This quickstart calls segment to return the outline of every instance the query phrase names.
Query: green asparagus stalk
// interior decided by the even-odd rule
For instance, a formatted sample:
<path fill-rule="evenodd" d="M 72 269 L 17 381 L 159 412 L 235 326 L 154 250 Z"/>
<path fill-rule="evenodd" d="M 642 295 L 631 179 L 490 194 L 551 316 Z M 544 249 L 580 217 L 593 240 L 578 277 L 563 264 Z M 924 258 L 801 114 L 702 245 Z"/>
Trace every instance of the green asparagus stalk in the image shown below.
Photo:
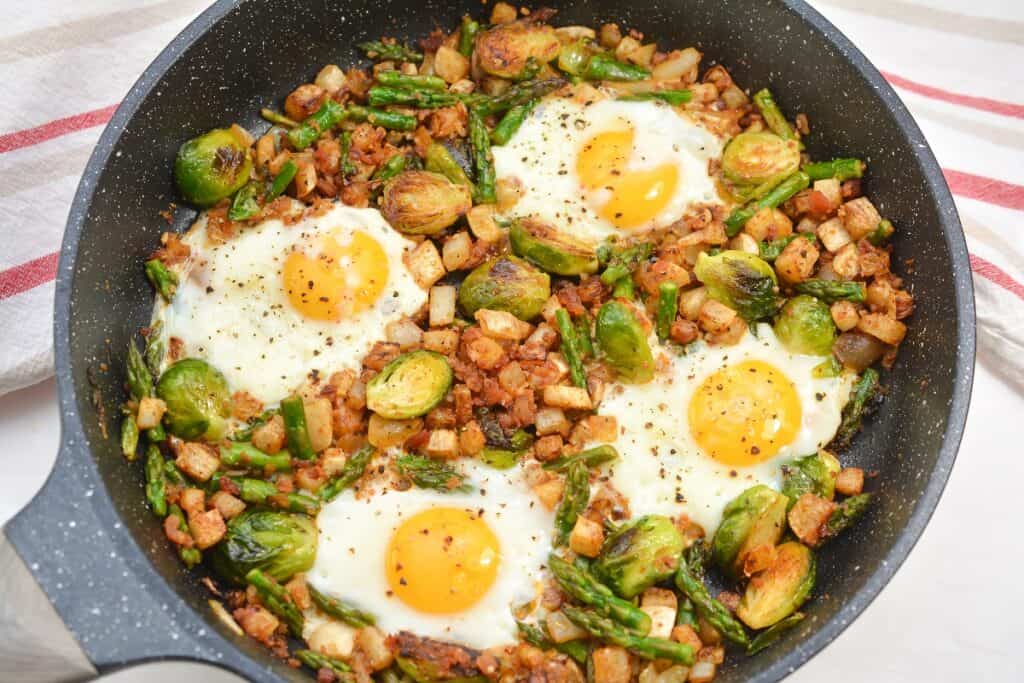
<path fill-rule="evenodd" d="M 385 86 L 413 90 L 420 90 L 442 92 L 446 90 L 447 85 L 443 78 L 431 75 L 408 75 L 396 70 L 385 70 L 377 73 L 375 77 L 378 83 Z"/>
<path fill-rule="evenodd" d="M 298 171 L 298 167 L 296 163 L 289 159 L 282 166 L 280 170 L 271 183 L 271 188 L 268 192 L 265 198 L 265 203 L 270 203 L 278 197 L 282 195 L 291 183 Z"/>
<path fill-rule="evenodd" d="M 222 464 L 234 469 L 246 469 L 264 472 L 285 472 L 291 470 L 291 456 L 286 450 L 272 455 L 264 452 L 247 442 L 234 442 L 229 444 L 220 446 L 220 457 Z"/>
<path fill-rule="evenodd" d="M 562 498 L 555 515 L 555 546 L 567 544 L 578 517 L 586 509 L 590 495 L 589 470 L 583 462 L 577 462 L 571 466 L 566 474 L 565 486 Z"/>
<path fill-rule="evenodd" d="M 412 90 L 379 85 L 371 87 L 368 94 L 368 103 L 374 107 L 392 105 L 412 106 L 418 108 L 435 108 L 451 106 L 459 102 L 459 97 L 452 93 L 420 90 Z"/>
<path fill-rule="evenodd" d="M 632 301 L 636 299 L 635 286 L 631 276 L 626 276 L 619 279 L 615 284 L 612 291 L 612 298 L 619 299 L 624 299 Z"/>
<path fill-rule="evenodd" d="M 188 569 L 192 569 L 202 561 L 202 553 L 198 548 L 192 547 L 178 546 L 178 553 L 180 558 Z M 168 508 L 168 516 L 178 518 L 178 529 L 188 534 L 191 534 L 185 514 L 177 504 L 171 504 Z"/>
<path fill-rule="evenodd" d="M 396 61 L 403 62 L 420 63 L 423 58 L 422 54 L 405 45 L 397 43 L 390 44 L 379 41 L 368 41 L 356 45 L 362 50 L 372 59 L 379 61 Z"/>
<path fill-rule="evenodd" d="M 567 655 L 582 665 L 586 662 L 589 652 L 587 644 L 581 640 L 573 640 L 562 643 L 555 643 L 548 638 L 538 626 L 521 621 L 517 621 L 517 626 L 521 639 L 527 643 L 543 650 L 555 650 Z"/>
<path fill-rule="evenodd" d="M 531 101 L 539 98 L 565 85 L 566 81 L 560 78 L 552 78 L 531 81 L 515 84 L 499 95 L 491 96 L 474 94 L 464 98 L 467 105 L 475 109 L 480 117 L 491 116 L 508 110 L 514 107 L 526 104 Z"/>
<path fill-rule="evenodd" d="M 568 313 L 565 309 L 559 308 L 556 313 L 556 320 L 561 338 L 561 349 L 569 366 L 571 377 L 575 386 L 586 389 L 587 385 L 587 379 L 585 370 L 583 366 L 577 333 Z"/>
<path fill-rule="evenodd" d="M 883 219 L 878 226 L 868 237 L 869 242 L 876 247 L 882 247 L 891 237 L 895 230 L 893 224 L 887 219 Z"/>
<path fill-rule="evenodd" d="M 769 241 L 762 241 L 758 243 L 759 253 L 760 258 L 770 263 L 774 262 L 785 248 L 794 240 L 801 236 L 798 232 Z"/>
<path fill-rule="evenodd" d="M 841 374 L 843 367 L 841 363 L 834 356 L 830 356 L 811 369 L 813 378 L 826 378 L 837 377 Z"/>
<path fill-rule="evenodd" d="M 229 219 L 236 222 L 248 220 L 259 214 L 260 210 L 260 205 L 258 201 L 258 197 L 262 189 L 263 183 L 256 181 L 250 181 L 235 193 L 228 214 Z"/>
<path fill-rule="evenodd" d="M 841 181 L 862 177 L 866 166 L 863 161 L 853 158 L 840 158 L 829 161 L 809 163 L 802 166 L 802 170 L 809 176 L 812 181 L 835 178 Z"/>
<path fill-rule="evenodd" d="M 651 628 L 651 621 L 648 615 L 631 602 L 618 597 L 606 586 L 597 581 L 589 572 L 562 559 L 551 553 L 548 560 L 548 566 L 562 590 L 575 600 L 591 607 L 601 615 L 612 619 L 626 627 L 645 635 Z"/>
<path fill-rule="evenodd" d="M 619 455 L 615 447 L 606 444 L 581 451 L 574 454 L 561 456 L 544 464 L 544 469 L 562 472 L 567 471 L 575 462 L 582 462 L 589 468 L 595 467 L 617 459 Z"/>
<path fill-rule="evenodd" d="M 407 157 L 402 154 L 396 154 L 389 159 L 375 171 L 371 179 L 379 181 L 383 183 L 401 173 L 405 168 L 407 164 Z"/>
<path fill-rule="evenodd" d="M 664 342 L 668 339 L 671 327 L 676 317 L 678 310 L 678 301 L 679 287 L 676 282 L 666 281 L 659 284 L 659 295 L 656 319 L 656 331 L 659 341 Z"/>
<path fill-rule="evenodd" d="M 277 409 L 268 409 L 255 418 L 250 418 L 248 424 L 244 429 L 238 430 L 229 436 L 230 441 L 241 442 L 250 441 L 255 430 L 269 421 L 278 413 Z"/>
<path fill-rule="evenodd" d="M 342 491 L 354 485 L 363 475 L 367 466 L 375 454 L 375 450 L 371 445 L 366 445 L 349 457 L 340 473 L 320 490 L 319 494 L 322 501 L 329 502 L 339 495 Z"/>
<path fill-rule="evenodd" d="M 133 461 L 136 459 L 139 440 L 139 430 L 135 415 L 130 413 L 125 415 L 121 425 L 121 431 L 120 438 L 122 454 L 129 461 Z"/>
<path fill-rule="evenodd" d="M 288 131 L 287 138 L 294 148 L 301 151 L 313 144 L 323 133 L 332 129 L 343 121 L 346 116 L 346 110 L 342 105 L 328 97 L 316 112 L 306 119 L 298 126 Z"/>
<path fill-rule="evenodd" d="M 307 427 L 303 402 L 301 397 L 293 396 L 280 401 L 280 410 L 285 426 L 288 449 L 294 457 L 304 460 L 313 460 L 316 456 L 311 445 Z"/>
<path fill-rule="evenodd" d="M 755 94 L 752 99 L 771 131 L 786 140 L 795 140 L 799 138 L 775 101 L 771 92 L 766 88 Z"/>
<path fill-rule="evenodd" d="M 624 96 L 617 98 L 621 101 L 640 101 L 661 100 L 673 106 L 678 106 L 692 101 L 693 92 L 689 90 L 683 89 L 681 90 L 660 90 Z"/>
<path fill-rule="evenodd" d="M 476 177 L 473 198 L 475 203 L 493 203 L 497 200 L 495 187 L 496 179 L 488 132 L 481 115 L 470 107 L 468 114 L 468 126 Z"/>
<path fill-rule="evenodd" d="M 147 277 L 154 288 L 166 302 L 170 302 L 174 295 L 178 282 L 178 277 L 174 272 L 170 271 L 164 263 L 158 259 L 151 259 L 145 263 L 145 272 Z"/>
<path fill-rule="evenodd" d="M 377 679 L 378 683 L 412 683 L 412 679 L 405 675 L 397 665 L 394 665 L 384 670 L 377 673 Z"/>
<path fill-rule="evenodd" d="M 466 483 L 464 475 L 453 467 L 427 457 L 408 454 L 403 454 L 396 459 L 396 466 L 400 474 L 410 479 L 419 488 L 431 489 L 444 493 L 459 492 L 463 493 L 473 490 L 472 485 Z"/>
<path fill-rule="evenodd" d="M 357 169 L 351 159 L 351 145 L 352 135 L 350 131 L 344 130 L 339 134 L 340 148 L 340 168 L 342 176 L 346 177 L 355 173 Z"/>
<path fill-rule="evenodd" d="M 868 404 L 877 394 L 879 386 L 879 373 L 872 368 L 866 368 L 851 391 L 850 398 L 843 410 L 841 423 L 830 447 L 840 449 L 849 445 L 855 435 L 859 430 Z"/>
<path fill-rule="evenodd" d="M 590 58 L 582 74 L 583 78 L 590 81 L 636 81 L 650 78 L 650 71 L 639 66 L 619 61 L 607 54 L 596 54 Z"/>
<path fill-rule="evenodd" d="M 770 192 L 760 199 L 742 208 L 734 210 L 726 220 L 726 231 L 728 236 L 732 237 L 739 233 L 747 221 L 762 208 L 774 208 L 786 201 L 798 192 L 808 187 L 810 180 L 806 173 L 798 171 L 781 182 Z"/>
<path fill-rule="evenodd" d="M 826 523 L 826 531 L 822 541 L 833 538 L 851 526 L 865 513 L 872 499 L 872 493 L 863 493 L 846 499 L 833 511 Z"/>
<path fill-rule="evenodd" d="M 576 339 L 578 343 L 578 349 L 581 357 L 595 357 L 595 350 L 593 344 L 591 326 L 591 319 L 587 313 L 584 313 L 575 320 Z"/>
<path fill-rule="evenodd" d="M 146 482 L 146 496 L 153 512 L 160 517 L 167 516 L 166 485 L 166 477 L 164 469 L 165 461 L 159 448 L 152 444 L 147 447 L 147 457 L 145 466 Z"/>
<path fill-rule="evenodd" d="M 675 582 L 677 587 L 694 605 L 698 614 L 708 621 L 730 641 L 744 647 L 749 646 L 749 639 L 742 625 L 722 603 L 712 598 L 702 581 L 688 562 L 681 562 L 675 577 Z"/>
<path fill-rule="evenodd" d="M 462 168 L 444 145 L 439 143 L 431 143 L 426 151 L 425 164 L 426 170 L 446 176 L 451 182 L 472 187 L 472 183 Z"/>
<path fill-rule="evenodd" d="M 651 660 L 663 659 L 683 664 L 687 666 L 694 664 L 694 652 L 690 645 L 659 638 L 652 638 L 639 635 L 625 628 L 611 619 L 600 615 L 593 611 L 566 606 L 562 610 L 569 619 L 598 639 L 626 648 L 641 658 Z"/>
<path fill-rule="evenodd" d="M 254 569 L 246 574 L 245 579 L 248 584 L 254 587 L 265 607 L 279 617 L 286 624 L 293 635 L 298 638 L 302 637 L 304 618 L 302 613 L 292 601 L 286 589 L 269 576 L 258 569 Z"/>
<path fill-rule="evenodd" d="M 346 111 L 348 119 L 358 122 L 365 122 L 391 130 L 404 131 L 410 131 L 415 129 L 417 124 L 416 116 L 370 107 L 355 105 L 349 105 Z"/>
<path fill-rule="evenodd" d="M 698 627 L 698 620 L 695 606 L 690 599 L 682 595 L 679 599 L 676 617 L 676 625 L 688 625 L 696 630 Z"/>
<path fill-rule="evenodd" d="M 231 478 L 239 486 L 241 499 L 249 504 L 268 505 L 272 507 L 289 511 L 303 513 L 311 516 L 316 515 L 320 508 L 320 502 L 315 498 L 299 493 L 285 493 L 280 491 L 274 483 L 262 480 L 250 478 Z"/>
<path fill-rule="evenodd" d="M 134 341 L 130 339 L 128 349 L 126 367 L 126 379 L 129 391 L 133 398 L 138 401 L 153 394 L 153 377 Z"/>
<path fill-rule="evenodd" d="M 345 662 L 339 659 L 310 650 L 306 649 L 294 651 L 293 655 L 297 659 L 304 665 L 314 671 L 318 672 L 323 669 L 331 670 L 339 681 L 350 681 L 354 680 L 351 667 Z"/>
<path fill-rule="evenodd" d="M 458 50 L 464 57 L 470 57 L 472 53 L 475 39 L 480 30 L 480 24 L 473 20 L 467 15 L 462 17 L 459 40 Z"/>
<path fill-rule="evenodd" d="M 170 460 L 164 462 L 163 467 L 164 473 L 167 483 L 175 486 L 182 487 L 187 483 L 183 474 L 174 462 Z"/>
<path fill-rule="evenodd" d="M 762 631 L 751 641 L 747 649 L 747 655 L 750 656 L 756 654 L 777 642 L 785 632 L 793 628 L 803 621 L 805 616 L 802 612 L 797 612 L 792 614 Z"/>
<path fill-rule="evenodd" d="M 145 364 L 153 378 L 159 377 L 160 373 L 160 369 L 163 359 L 165 351 L 165 346 L 161 339 L 161 334 L 163 326 L 162 321 L 158 321 L 149 327 L 143 352 Z"/>
<path fill-rule="evenodd" d="M 167 437 L 166 432 L 162 424 L 158 423 L 155 427 L 146 430 L 146 436 L 149 442 L 154 443 L 159 443 L 165 441 Z"/>
<path fill-rule="evenodd" d="M 798 284 L 795 288 L 798 293 L 813 296 L 831 304 L 840 300 L 848 300 L 853 302 L 862 303 L 866 300 L 866 286 L 863 282 L 832 280 L 810 279 Z"/>
<path fill-rule="evenodd" d="M 263 107 L 260 112 L 262 118 L 275 125 L 281 126 L 289 129 L 297 127 L 300 123 L 284 115 L 269 108 Z"/>
<path fill-rule="evenodd" d="M 519 129 L 525 120 L 536 105 L 536 100 L 531 100 L 530 102 L 510 108 L 491 133 L 491 141 L 496 145 L 502 145 L 507 144 Z"/>
<path fill-rule="evenodd" d="M 310 584 L 307 583 L 307 588 L 314 603 L 323 611 L 329 615 L 336 618 L 349 625 L 358 628 L 375 625 L 376 621 L 374 616 L 351 605 L 322 593 Z"/>
<path fill-rule="evenodd" d="M 613 286 L 623 278 L 630 276 L 640 263 L 648 259 L 652 250 L 652 243 L 641 243 L 611 255 L 607 266 L 601 276 L 602 283 L 609 286 Z"/>

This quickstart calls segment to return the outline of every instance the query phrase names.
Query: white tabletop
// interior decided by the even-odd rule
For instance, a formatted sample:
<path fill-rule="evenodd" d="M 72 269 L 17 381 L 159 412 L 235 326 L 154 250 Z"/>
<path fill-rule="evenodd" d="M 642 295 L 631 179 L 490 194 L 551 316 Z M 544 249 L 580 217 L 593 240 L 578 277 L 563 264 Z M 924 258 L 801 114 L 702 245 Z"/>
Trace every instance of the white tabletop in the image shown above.
<path fill-rule="evenodd" d="M 1024 400 L 1001 383 L 988 368 L 978 366 L 970 418 L 958 460 L 944 496 L 926 532 L 900 572 L 864 614 L 840 638 L 789 679 L 797 683 L 873 681 L 1018 681 L 1024 666 L 1023 629 L 1018 611 L 1024 603 L 1024 585 L 1018 575 L 1024 560 L 1024 546 L 1020 542 L 1020 482 L 1024 480 L 1024 461 L 1019 450 L 1020 420 L 1024 412 Z M 55 458 L 59 431 L 55 385 L 52 381 L 0 398 L 0 443 L 8 444 L 0 453 L 0 525 L 24 505 L 42 484 Z M 119 672 L 106 679 L 117 683 L 176 683 L 186 679 L 197 683 L 227 683 L 241 679 L 213 668 L 177 663 L 162 663 Z"/>

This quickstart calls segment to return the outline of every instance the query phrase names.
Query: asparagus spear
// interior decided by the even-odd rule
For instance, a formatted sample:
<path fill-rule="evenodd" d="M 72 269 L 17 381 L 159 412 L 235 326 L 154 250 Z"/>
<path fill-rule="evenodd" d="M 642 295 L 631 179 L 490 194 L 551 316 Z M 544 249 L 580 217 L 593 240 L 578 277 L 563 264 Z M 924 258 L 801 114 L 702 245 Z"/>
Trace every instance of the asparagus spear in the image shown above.
<path fill-rule="evenodd" d="M 319 671 L 322 669 L 327 669 L 334 673 L 338 680 L 345 681 L 355 680 L 351 668 L 347 663 L 339 659 L 310 650 L 304 649 L 294 651 L 293 655 L 297 659 L 304 665 L 315 671 Z"/>
<path fill-rule="evenodd" d="M 408 75 L 396 70 L 379 71 L 376 75 L 377 82 L 384 86 L 406 89 L 444 92 L 448 86 L 442 77 L 430 75 Z"/>
<path fill-rule="evenodd" d="M 710 596 L 709 592 L 689 562 L 681 562 L 675 577 L 675 582 L 678 589 L 693 603 L 697 612 L 722 633 L 728 640 L 744 647 L 749 646 L 749 639 L 742 625 L 725 606 Z"/>
<path fill-rule="evenodd" d="M 494 96 L 482 95 L 470 95 L 465 98 L 466 104 L 476 110 L 480 117 L 486 117 L 500 113 L 517 106 L 524 105 L 532 100 L 540 98 L 566 84 L 566 80 L 559 78 L 551 78 L 531 81 L 515 84 L 502 93 Z"/>
<path fill-rule="evenodd" d="M 789 243 L 798 238 L 801 234 L 795 233 L 770 241 L 762 241 L 758 243 L 759 253 L 760 258 L 770 263 L 774 262 Z"/>
<path fill-rule="evenodd" d="M 866 288 L 864 283 L 852 281 L 810 279 L 796 285 L 795 290 L 800 293 L 813 296 L 831 304 L 839 300 L 847 300 L 860 303 L 866 301 Z"/>
<path fill-rule="evenodd" d="M 202 556 L 201 552 L 198 548 L 192 547 L 178 546 L 178 553 L 180 558 L 188 569 L 192 569 L 202 561 Z M 168 516 L 178 518 L 178 529 L 190 535 L 190 530 L 184 513 L 177 504 L 171 504 L 168 508 Z"/>
<path fill-rule="evenodd" d="M 649 243 L 641 243 L 611 255 L 607 266 L 601 276 L 602 284 L 613 286 L 623 278 L 629 276 L 641 263 L 649 258 L 653 245 Z"/>
<path fill-rule="evenodd" d="M 563 611 L 569 619 L 598 639 L 626 648 L 641 658 L 651 660 L 664 659 L 690 666 L 695 662 L 693 648 L 689 645 L 659 638 L 649 638 L 628 630 L 613 620 L 588 610 L 565 606 Z"/>
<path fill-rule="evenodd" d="M 282 451 L 276 454 L 268 454 L 258 449 L 249 442 L 234 442 L 227 445 L 221 444 L 220 449 L 220 458 L 222 463 L 234 469 L 240 468 L 261 471 L 283 472 L 291 470 L 291 455 L 286 451 Z"/>
<path fill-rule="evenodd" d="M 470 108 L 468 114 L 468 127 L 476 175 L 476 182 L 473 197 L 475 203 L 494 203 L 496 199 L 495 185 L 496 179 L 488 132 L 481 116 L 476 110 Z"/>
<path fill-rule="evenodd" d="M 472 53 L 475 37 L 480 32 L 480 27 L 479 23 L 473 20 L 466 14 L 462 19 L 458 48 L 458 50 L 464 57 L 470 57 Z"/>
<path fill-rule="evenodd" d="M 617 98 L 621 101 L 640 101 L 661 100 L 673 106 L 678 106 L 690 102 L 692 98 L 692 91 L 684 89 L 679 90 L 661 90 L 624 96 Z"/>
<path fill-rule="evenodd" d="M 152 444 L 147 447 L 147 457 L 145 466 L 146 480 L 146 496 L 154 513 L 160 517 L 165 517 L 167 513 L 167 502 L 165 497 L 166 487 L 166 477 L 164 469 L 165 461 L 159 448 Z"/>
<path fill-rule="evenodd" d="M 879 376 L 876 370 L 868 367 L 863 373 L 853 388 L 848 402 L 843 410 L 841 423 L 830 447 L 837 448 L 843 448 L 849 445 L 855 435 L 860 428 L 867 404 L 877 394 L 879 383 Z"/>
<path fill-rule="evenodd" d="M 368 103 L 372 106 L 401 105 L 412 106 L 418 108 L 437 108 L 455 105 L 460 98 L 454 94 L 443 92 L 437 92 L 422 90 L 411 90 L 380 85 L 369 88 Z"/>
<path fill-rule="evenodd" d="M 307 588 L 314 603 L 326 613 L 356 628 L 374 625 L 376 621 L 374 616 L 342 601 L 324 594 L 319 591 L 307 582 Z"/>
<path fill-rule="evenodd" d="M 299 493 L 285 493 L 280 491 L 274 483 L 257 479 L 232 477 L 233 481 L 239 486 L 241 499 L 248 503 L 266 505 L 276 508 L 311 515 L 315 515 L 320 510 L 320 502 L 315 498 Z"/>
<path fill-rule="evenodd" d="M 656 330 L 659 341 L 664 342 L 668 339 L 671 326 L 675 320 L 678 310 L 678 301 L 679 287 L 676 282 L 666 281 L 659 284 L 659 295 L 656 322 Z"/>
<path fill-rule="evenodd" d="M 316 456 L 311 445 L 306 422 L 304 407 L 301 397 L 293 396 L 280 401 L 280 411 L 284 421 L 287 441 L 289 451 L 297 458 L 304 460 L 313 460 Z"/>
<path fill-rule="evenodd" d="M 566 471 L 576 462 L 583 462 L 588 468 L 597 466 L 617 459 L 619 455 L 616 449 L 610 445 L 601 445 L 569 455 L 561 456 L 544 464 L 544 469 L 561 472 Z"/>
<path fill-rule="evenodd" d="M 175 293 L 178 282 L 178 278 L 176 274 L 169 270 L 165 264 L 158 259 L 151 259 L 145 263 L 145 272 L 147 277 L 154 288 L 166 302 L 170 302 Z"/>
<path fill-rule="evenodd" d="M 632 301 L 636 299 L 635 286 L 631 276 L 625 276 L 616 281 L 612 291 L 612 298 L 629 300 Z"/>
<path fill-rule="evenodd" d="M 696 609 L 691 600 L 684 596 L 679 597 L 676 619 L 676 625 L 688 625 L 697 630 L 698 624 Z"/>
<path fill-rule="evenodd" d="M 298 170 L 297 164 L 289 158 L 283 165 L 271 183 L 271 188 L 268 192 L 265 198 L 265 203 L 269 203 L 278 197 L 283 194 L 296 175 Z"/>
<path fill-rule="evenodd" d="M 891 237 L 895 230 L 893 224 L 888 219 L 883 219 L 879 224 L 875 231 L 871 233 L 868 237 L 869 242 L 876 247 L 880 247 Z"/>
<path fill-rule="evenodd" d="M 584 463 L 579 461 L 570 466 L 566 475 L 565 486 L 562 499 L 556 511 L 555 520 L 556 538 L 555 545 L 565 545 L 567 542 L 579 515 L 584 511 L 589 501 L 590 493 L 589 470 Z"/>
<path fill-rule="evenodd" d="M 431 143 L 426 151 L 425 164 L 426 170 L 441 174 L 447 177 L 451 182 L 472 187 L 472 184 L 465 172 L 445 146 L 439 143 Z"/>
<path fill-rule="evenodd" d="M 576 330 L 567 311 L 561 308 L 556 311 L 556 320 L 561 337 L 561 349 L 569 366 L 573 383 L 578 387 L 586 389 L 587 385 L 587 378 L 583 365 Z"/>
<path fill-rule="evenodd" d="M 576 338 L 578 342 L 578 349 L 581 356 L 595 357 L 595 350 L 593 345 L 591 327 L 591 320 L 587 313 L 583 313 L 575 322 Z"/>
<path fill-rule="evenodd" d="M 284 115 L 269 108 L 263 107 L 260 112 L 262 118 L 275 125 L 278 125 L 287 128 L 294 128 L 301 124 L 298 122 Z"/>
<path fill-rule="evenodd" d="M 643 80 L 650 77 L 650 71 L 639 66 L 619 61 L 607 54 L 594 54 L 587 63 L 582 75 L 585 80 L 594 81 L 634 81 Z"/>
<path fill-rule="evenodd" d="M 819 180 L 833 178 L 843 181 L 856 178 L 861 178 L 866 167 L 863 161 L 853 158 L 839 158 L 828 161 L 809 163 L 802 166 L 802 170 L 813 180 Z"/>
<path fill-rule="evenodd" d="M 399 472 L 413 481 L 417 487 L 436 490 L 443 493 L 471 491 L 473 487 L 465 481 L 465 476 L 453 467 L 427 457 L 415 455 L 405 454 L 396 458 L 396 465 Z"/>
<path fill-rule="evenodd" d="M 301 612 L 291 599 L 286 589 L 269 576 L 258 569 L 254 569 L 246 574 L 245 579 L 247 583 L 255 588 L 263 604 L 286 624 L 293 635 L 298 638 L 302 637 L 304 618 Z"/>
<path fill-rule="evenodd" d="M 134 461 L 137 456 L 137 451 L 139 440 L 139 431 L 135 415 L 130 413 L 125 415 L 121 425 L 121 431 L 120 438 L 122 454 L 129 461 Z"/>
<path fill-rule="evenodd" d="M 525 104 L 516 106 L 509 109 L 504 116 L 491 133 L 491 141 L 496 145 L 504 145 L 511 139 L 521 126 L 524 121 L 536 105 L 537 100 L 531 100 Z"/>
<path fill-rule="evenodd" d="M 792 614 L 762 631 L 753 639 L 747 649 L 747 655 L 753 655 L 774 644 L 787 631 L 793 628 L 803 621 L 805 615 L 799 611 Z"/>
<path fill-rule="evenodd" d="M 548 560 L 548 566 L 563 591 L 575 600 L 594 608 L 600 615 L 605 616 L 639 633 L 647 633 L 651 626 L 650 617 L 631 602 L 618 597 L 606 586 L 597 581 L 593 576 L 582 567 L 576 566 L 560 558 L 552 553 Z"/>
<path fill-rule="evenodd" d="M 770 192 L 760 199 L 742 208 L 734 210 L 726 220 L 726 231 L 728 236 L 732 237 L 739 233 L 744 225 L 755 213 L 764 208 L 774 208 L 786 201 L 798 192 L 808 187 L 810 180 L 806 173 L 798 171 L 785 179 Z"/>
<path fill-rule="evenodd" d="M 410 131 L 415 129 L 417 124 L 416 118 L 410 115 L 371 107 L 365 107 L 357 105 L 349 105 L 346 110 L 347 118 L 359 122 L 368 122 L 375 126 L 379 126 L 386 129 L 402 131 Z"/>
<path fill-rule="evenodd" d="M 349 176 L 355 173 L 357 169 L 351 159 L 350 153 L 351 149 L 351 140 L 352 136 L 351 131 L 343 130 L 339 136 L 340 144 L 340 169 L 343 177 Z"/>
<path fill-rule="evenodd" d="M 158 321 L 149 327 L 143 352 L 144 362 L 153 378 L 157 378 L 160 373 L 160 367 L 164 357 L 165 347 L 160 337 L 163 325 L 162 321 Z"/>
<path fill-rule="evenodd" d="M 255 418 L 249 418 L 248 426 L 243 429 L 235 431 L 228 439 L 238 442 L 251 441 L 254 430 L 265 424 L 279 412 L 275 409 L 268 409 Z"/>
<path fill-rule="evenodd" d="M 126 367 L 126 380 L 130 394 L 137 401 L 153 395 L 153 378 L 145 362 L 134 341 L 130 339 L 128 349 Z"/>
<path fill-rule="evenodd" d="M 321 134 L 335 127 L 345 119 L 346 111 L 342 105 L 328 97 L 316 112 L 306 119 L 298 126 L 288 131 L 287 138 L 296 150 L 304 150 L 315 142 Z"/>
<path fill-rule="evenodd" d="M 873 495 L 869 493 L 863 493 L 846 499 L 833 511 L 826 523 L 826 532 L 823 536 L 823 541 L 832 538 L 851 526 L 865 513 Z"/>
<path fill-rule="evenodd" d="M 166 460 L 163 465 L 164 475 L 166 479 L 167 483 L 177 486 L 182 487 L 186 485 L 186 481 L 184 476 L 173 460 Z"/>
<path fill-rule="evenodd" d="M 320 489 L 319 495 L 322 501 L 329 502 L 346 489 L 354 485 L 363 475 L 367 466 L 375 453 L 375 449 L 371 445 L 366 445 L 348 458 L 340 474 Z"/>
<path fill-rule="evenodd" d="M 517 626 L 521 639 L 527 643 L 543 650 L 555 650 L 565 654 L 581 664 L 586 662 L 589 652 L 587 644 L 581 640 L 573 640 L 562 643 L 555 643 L 548 639 L 539 627 L 517 620 Z"/>
<path fill-rule="evenodd" d="M 375 171 L 371 179 L 385 182 L 396 176 L 404 170 L 407 164 L 407 157 L 402 154 L 396 154 L 389 159 Z"/>
<path fill-rule="evenodd" d="M 358 44 L 357 47 L 362 50 L 372 59 L 380 61 L 393 61 L 419 63 L 423 58 L 422 54 L 405 45 L 397 43 L 390 44 L 379 41 L 368 41 Z"/>
<path fill-rule="evenodd" d="M 228 214 L 228 218 L 232 221 L 242 221 L 250 219 L 260 213 L 260 205 L 257 199 L 260 193 L 263 183 L 256 181 L 250 181 L 235 193 Z"/>
<path fill-rule="evenodd" d="M 771 92 L 766 88 L 755 94 L 752 99 L 771 131 L 786 140 L 797 140 L 797 136 L 774 99 Z"/>

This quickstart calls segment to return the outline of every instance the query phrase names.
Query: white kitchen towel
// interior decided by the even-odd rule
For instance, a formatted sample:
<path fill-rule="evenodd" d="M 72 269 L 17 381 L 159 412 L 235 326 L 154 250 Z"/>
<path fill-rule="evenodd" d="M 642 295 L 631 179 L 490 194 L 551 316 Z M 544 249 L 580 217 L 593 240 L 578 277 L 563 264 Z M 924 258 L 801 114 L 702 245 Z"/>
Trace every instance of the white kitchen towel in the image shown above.
<path fill-rule="evenodd" d="M 207 5 L 206 0 L 82 0 L 38 0 L 6 15 L 0 30 L 0 78 L 6 93 L 0 100 L 0 395 L 38 381 L 52 373 L 52 302 L 58 250 L 68 210 L 79 177 L 102 128 L 131 84 L 165 44 Z M 979 319 L 979 356 L 1019 391 L 1024 391 L 1024 246 L 1020 237 L 1024 210 L 1024 2 L 1008 0 L 820 0 L 812 4 L 851 38 L 897 89 L 927 136 L 944 170 L 964 222 L 976 288 Z M 752 13 L 761 0 L 750 0 Z"/>

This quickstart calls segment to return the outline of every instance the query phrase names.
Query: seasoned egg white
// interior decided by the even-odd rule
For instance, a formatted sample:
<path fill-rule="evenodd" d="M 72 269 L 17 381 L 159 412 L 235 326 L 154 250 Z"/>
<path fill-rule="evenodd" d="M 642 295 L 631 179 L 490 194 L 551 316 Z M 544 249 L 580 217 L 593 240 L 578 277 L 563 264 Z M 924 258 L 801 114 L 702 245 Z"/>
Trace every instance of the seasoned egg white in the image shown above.
<path fill-rule="evenodd" d="M 614 486 L 628 497 L 633 516 L 655 513 L 673 516 L 682 513 L 703 526 L 709 536 L 718 528 L 724 506 L 744 490 L 759 483 L 778 489 L 781 485 L 781 465 L 796 457 L 813 453 L 832 439 L 841 421 L 841 411 L 848 399 L 853 377 L 815 378 L 812 371 L 823 358 L 790 353 L 783 348 L 768 325 L 760 324 L 756 336 L 748 332 L 736 346 L 711 346 L 699 341 L 687 348 L 687 355 L 671 356 L 668 368 L 644 385 L 621 385 L 610 389 L 600 408 L 600 413 L 617 417 L 620 435 L 613 443 L 622 457 L 608 467 Z M 744 404 L 753 394 L 765 397 L 770 411 L 763 429 L 781 437 L 776 444 L 767 436 L 754 447 L 729 419 L 744 412 Z M 732 445 L 750 464 L 743 465 L 714 458 L 708 451 L 708 443 Z M 730 388 L 717 380 L 723 370 L 738 371 L 742 379 L 731 398 L 719 397 Z M 789 401 L 775 397 L 777 385 Z M 765 458 L 769 442 L 776 452 Z"/>
<path fill-rule="evenodd" d="M 722 141 L 685 114 L 661 102 L 604 99 L 589 104 L 565 97 L 550 97 L 540 102 L 509 142 L 493 149 L 497 180 L 521 186 L 521 197 L 506 217 L 537 217 L 580 240 L 595 244 L 610 237 L 634 235 L 675 222 L 699 204 L 721 204 L 708 167 L 710 160 L 721 157 Z"/>
<path fill-rule="evenodd" d="M 307 217 L 289 226 L 276 218 L 243 229 L 226 243 L 210 241 L 204 216 L 182 240 L 191 247 L 191 257 L 178 271 L 180 283 L 169 306 L 158 298 L 153 320 L 162 321 L 164 338 L 176 337 L 184 343 L 183 356 L 204 358 L 224 374 L 233 392 L 243 390 L 269 405 L 291 394 L 313 370 L 327 373 L 347 368 L 357 369 L 372 345 L 384 337 L 387 323 L 413 314 L 426 302 L 427 293 L 418 286 L 402 260 L 412 243 L 389 226 L 377 210 L 352 208 L 340 204 L 320 215 Z"/>

